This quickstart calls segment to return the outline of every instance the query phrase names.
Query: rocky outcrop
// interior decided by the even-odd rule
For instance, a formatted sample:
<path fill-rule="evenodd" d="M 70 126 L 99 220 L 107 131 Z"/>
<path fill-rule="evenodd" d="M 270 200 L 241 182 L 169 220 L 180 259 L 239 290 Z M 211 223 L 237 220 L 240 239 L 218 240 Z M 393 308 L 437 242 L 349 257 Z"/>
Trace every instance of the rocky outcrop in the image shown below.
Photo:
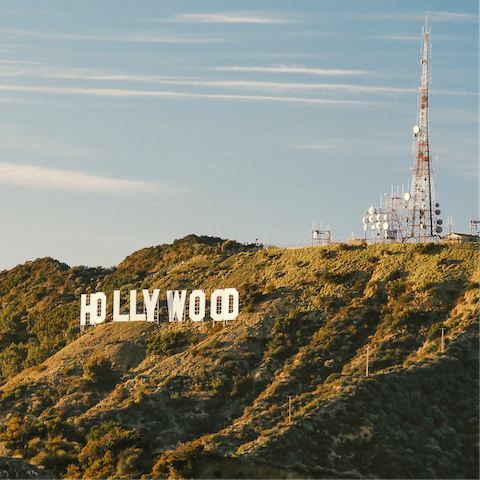
<path fill-rule="evenodd" d="M 40 469 L 17 458 L 7 457 L 2 456 L 0 459 L 0 479 L 51 479 L 56 478 L 52 474 L 42 469 Z"/>

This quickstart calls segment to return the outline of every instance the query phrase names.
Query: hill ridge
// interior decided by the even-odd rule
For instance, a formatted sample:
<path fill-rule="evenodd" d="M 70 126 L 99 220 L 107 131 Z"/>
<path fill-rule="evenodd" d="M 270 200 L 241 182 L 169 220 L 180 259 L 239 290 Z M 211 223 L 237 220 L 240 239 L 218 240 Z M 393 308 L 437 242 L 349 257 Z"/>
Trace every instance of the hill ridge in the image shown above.
<path fill-rule="evenodd" d="M 252 473 L 309 478 L 376 478 L 477 478 L 478 466 L 478 249 L 444 244 L 338 245 L 291 250 L 268 249 L 205 237 L 190 236 L 171 244 L 139 250 L 111 269 L 66 266 L 47 258 L 0 273 L 0 321 L 1 341 L 0 365 L 4 380 L 0 388 L 0 421 L 3 450 L 69 478 L 145 477 L 166 478 L 170 475 L 200 478 L 252 477 Z M 104 290 L 110 306 L 114 289 L 161 290 L 161 323 L 129 322 L 100 324 L 81 333 L 78 326 L 80 294 Z M 225 327 L 206 318 L 204 324 L 168 322 L 165 290 L 202 288 L 206 292 L 229 286 L 240 291 L 240 315 Z M 365 375 L 367 346 L 369 350 L 369 377 Z M 289 420 L 289 396 L 292 401 L 292 424 Z M 444 332 L 444 353 L 441 349 L 441 328 Z"/>

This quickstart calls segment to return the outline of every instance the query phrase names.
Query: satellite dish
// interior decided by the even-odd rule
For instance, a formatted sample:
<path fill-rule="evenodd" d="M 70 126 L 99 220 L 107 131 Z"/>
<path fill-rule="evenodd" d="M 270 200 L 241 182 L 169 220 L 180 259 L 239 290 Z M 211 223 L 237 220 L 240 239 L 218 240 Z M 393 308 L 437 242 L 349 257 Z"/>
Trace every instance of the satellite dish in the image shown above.
<path fill-rule="evenodd" d="M 369 220 L 365 217 L 364 216 L 362 220 L 363 224 L 364 224 Z"/>
<path fill-rule="evenodd" d="M 417 135 L 420 131 L 420 129 L 418 125 L 416 125 L 413 127 L 413 131 L 414 135 Z"/>
<path fill-rule="evenodd" d="M 423 229 L 425 227 L 423 226 L 425 225 L 421 224 L 419 225 L 420 229 Z"/>
<path fill-rule="evenodd" d="M 374 223 L 375 221 L 375 217 L 374 215 L 370 215 L 369 217 L 369 221 L 370 223 Z"/>
<path fill-rule="evenodd" d="M 380 222 L 381 216 L 380 214 L 376 214 L 376 218 L 378 222 L 379 220 Z"/>
<path fill-rule="evenodd" d="M 368 227 L 366 224 L 363 226 L 364 231 L 367 231 Z"/>
<path fill-rule="evenodd" d="M 405 201 L 403 201 L 401 205 L 402 205 L 403 208 L 407 208 L 407 202 Z"/>
<path fill-rule="evenodd" d="M 376 229 L 379 230 L 380 230 L 382 226 L 381 222 L 377 222 L 376 225 Z"/>
<path fill-rule="evenodd" d="M 441 205 L 437 202 L 435 205 L 437 208 Z"/>
<path fill-rule="evenodd" d="M 384 214 L 383 218 L 385 222 L 386 221 L 388 220 L 388 214 Z"/>
<path fill-rule="evenodd" d="M 438 215 L 442 214 L 441 213 L 441 210 L 437 209 L 436 211 L 435 209 L 435 214 Z"/>
<path fill-rule="evenodd" d="M 386 222 L 384 223 L 383 224 L 383 228 L 386 232 L 389 228 L 389 224 L 390 223 Z"/>
<path fill-rule="evenodd" d="M 374 214 L 374 210 L 375 211 L 373 207 L 370 207 L 368 211 L 368 212 L 370 215 Z"/>
<path fill-rule="evenodd" d="M 436 228 L 436 232 L 439 233 L 441 233 L 443 231 L 442 227 L 438 226 Z"/>
<path fill-rule="evenodd" d="M 407 192 L 407 193 L 404 194 L 404 199 L 407 201 L 409 201 L 411 197 L 410 195 L 411 194 Z"/>
<path fill-rule="evenodd" d="M 316 239 L 318 235 L 317 231 L 314 231 L 313 234 L 313 238 L 315 238 Z"/>
<path fill-rule="evenodd" d="M 443 220 L 441 219 L 437 219 L 437 223 L 438 225 L 442 225 L 443 224 Z"/>
<path fill-rule="evenodd" d="M 375 224 L 372 224 L 371 226 L 371 230 L 375 230 Z"/>

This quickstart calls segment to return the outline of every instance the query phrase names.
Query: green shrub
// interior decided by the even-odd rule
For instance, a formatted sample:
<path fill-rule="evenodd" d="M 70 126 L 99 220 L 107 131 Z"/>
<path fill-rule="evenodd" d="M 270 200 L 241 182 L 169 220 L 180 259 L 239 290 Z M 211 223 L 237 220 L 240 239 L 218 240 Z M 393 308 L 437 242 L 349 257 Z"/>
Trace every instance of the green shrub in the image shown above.
<path fill-rule="evenodd" d="M 336 372 L 338 373 L 333 373 L 329 375 L 326 379 L 324 383 L 327 384 L 331 383 L 336 380 L 340 378 L 341 377 L 341 373 L 340 373 Z"/>
<path fill-rule="evenodd" d="M 187 343 L 187 339 L 182 331 L 169 331 L 165 333 L 161 333 L 150 338 L 147 342 L 147 355 L 170 355 L 174 354 L 177 349 L 181 347 Z"/>
<path fill-rule="evenodd" d="M 84 378 L 90 382 L 95 385 L 102 383 L 111 383 L 113 370 L 111 361 L 101 355 L 97 355 L 99 356 L 92 357 L 87 361 L 83 368 L 84 372 Z"/>
<path fill-rule="evenodd" d="M 25 362 L 27 358 L 28 353 L 28 349 L 21 341 L 19 344 L 11 343 L 0 355 L 0 366 L 1 372 L 3 377 L 12 377 L 18 373 L 23 370 Z"/>
<path fill-rule="evenodd" d="M 163 453 L 154 466 L 152 472 L 152 478 L 196 478 L 196 468 L 199 456 L 205 447 L 197 440 L 189 444 L 180 444 L 174 451 Z"/>
<path fill-rule="evenodd" d="M 436 248 L 437 244 L 433 243 L 420 243 L 415 245 L 415 250 L 417 253 L 424 254 L 429 254 L 434 252 Z"/>

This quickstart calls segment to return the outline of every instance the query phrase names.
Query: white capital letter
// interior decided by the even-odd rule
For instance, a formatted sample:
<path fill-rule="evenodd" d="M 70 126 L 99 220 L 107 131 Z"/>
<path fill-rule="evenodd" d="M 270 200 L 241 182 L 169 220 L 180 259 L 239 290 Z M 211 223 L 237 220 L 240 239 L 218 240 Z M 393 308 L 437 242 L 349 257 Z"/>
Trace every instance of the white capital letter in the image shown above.
<path fill-rule="evenodd" d="M 155 307 L 158 301 L 159 289 L 155 289 L 154 288 L 151 299 L 148 290 L 144 289 L 143 291 L 144 303 L 146 310 L 146 316 L 147 322 L 155 322 L 154 317 Z"/>
<path fill-rule="evenodd" d="M 186 290 L 182 290 L 180 296 L 177 290 L 173 291 L 167 290 L 167 300 L 169 315 L 169 321 L 174 322 L 176 317 L 178 322 L 184 321 L 185 310 L 186 296 Z"/>
<path fill-rule="evenodd" d="M 144 313 L 138 314 L 137 311 L 137 291 L 135 290 L 131 290 L 130 293 L 130 321 L 146 321 L 146 314 Z"/>
<path fill-rule="evenodd" d="M 238 291 L 234 288 L 228 288 L 224 290 L 224 295 L 223 299 L 225 307 L 224 318 L 225 321 L 231 320 L 235 320 L 238 315 L 239 311 L 239 295 Z"/>
<path fill-rule="evenodd" d="M 113 295 L 113 320 L 114 322 L 118 322 L 129 321 L 129 315 L 127 314 L 120 314 L 120 290 L 114 290 Z"/>
<path fill-rule="evenodd" d="M 234 288 L 229 288 L 225 289 L 218 289 L 213 292 L 211 298 L 211 317 L 214 322 L 219 321 L 224 321 L 233 320 L 237 317 L 239 310 L 239 296 L 238 291 Z"/>
<path fill-rule="evenodd" d="M 201 290 L 195 290 L 190 294 L 189 303 L 189 317 L 193 323 L 194 322 L 202 321 L 205 317 L 205 308 L 206 298 L 205 293 Z M 198 303 L 196 302 L 198 298 Z"/>
<path fill-rule="evenodd" d="M 211 298 L 211 317 L 214 322 L 219 321 L 224 321 L 224 308 L 223 293 L 224 293 L 223 289 L 217 289 L 212 293 Z"/>
<path fill-rule="evenodd" d="M 106 295 L 102 292 L 90 294 L 90 302 L 87 306 L 87 294 L 81 294 L 81 304 L 80 325 L 87 325 L 87 320 L 86 315 L 89 314 L 89 324 L 93 325 L 101 323 L 106 319 Z M 99 309 L 99 300 L 100 302 L 100 312 Z"/>

